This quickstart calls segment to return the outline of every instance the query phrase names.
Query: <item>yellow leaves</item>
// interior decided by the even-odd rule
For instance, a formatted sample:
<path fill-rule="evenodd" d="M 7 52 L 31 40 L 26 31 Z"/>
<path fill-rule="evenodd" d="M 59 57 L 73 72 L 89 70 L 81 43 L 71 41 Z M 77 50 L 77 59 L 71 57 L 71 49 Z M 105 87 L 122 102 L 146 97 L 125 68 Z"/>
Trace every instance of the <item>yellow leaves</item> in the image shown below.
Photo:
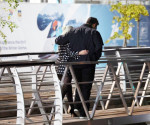
<path fill-rule="evenodd" d="M 149 16 L 149 15 L 148 11 L 143 11 L 143 15 L 145 16 Z"/>
<path fill-rule="evenodd" d="M 127 21 L 134 19 L 132 18 L 136 18 L 137 19 L 135 20 L 139 20 L 137 18 L 139 18 L 140 16 L 138 15 L 141 15 L 148 16 L 149 14 L 145 6 L 143 5 L 130 4 L 128 5 L 122 5 L 122 3 L 120 2 L 116 4 L 111 6 L 111 11 L 115 11 L 115 10 L 119 13 L 121 14 L 119 15 L 123 15 L 123 19 L 125 17 Z"/>
<path fill-rule="evenodd" d="M 6 39 L 7 36 L 0 30 L 0 35 L 4 40 L 5 44 L 7 42 Z"/>
<path fill-rule="evenodd" d="M 139 21 L 139 18 L 137 17 L 135 17 L 135 21 Z"/>
<path fill-rule="evenodd" d="M 118 34 L 116 31 L 112 37 L 109 38 L 111 39 L 109 39 L 105 42 L 106 44 L 110 42 L 112 40 L 116 38 L 118 38 L 123 39 L 124 37 L 125 36 Z"/>
<path fill-rule="evenodd" d="M 119 36 L 118 32 L 114 32 L 114 35 L 111 37 L 110 38 L 111 40 L 119 37 Z"/>
<path fill-rule="evenodd" d="M 119 35 L 120 40 L 121 39 L 124 39 L 124 36 L 123 35 Z"/>
<path fill-rule="evenodd" d="M 126 20 L 129 21 L 132 19 L 129 17 L 127 17 Z"/>
<path fill-rule="evenodd" d="M 113 23 L 115 23 L 114 19 L 112 22 Z"/>
<path fill-rule="evenodd" d="M 114 36 L 118 36 L 118 32 L 114 32 Z"/>
<path fill-rule="evenodd" d="M 119 27 L 119 30 L 122 30 L 123 28 L 124 27 Z"/>
<path fill-rule="evenodd" d="M 124 38 L 129 40 L 130 39 L 132 38 L 131 34 L 128 34 L 129 28 L 134 26 L 133 25 L 133 24 L 130 23 L 130 21 L 134 19 L 135 21 L 139 21 L 141 15 L 145 16 L 149 16 L 149 15 L 148 11 L 144 5 L 130 4 L 124 5 L 123 6 L 121 2 L 116 3 L 118 4 L 112 5 L 111 6 L 110 12 L 111 11 L 117 11 L 120 15 L 120 17 L 116 16 L 113 17 L 113 19 L 112 23 L 115 23 L 116 20 L 118 22 L 120 26 L 119 27 L 119 33 L 120 33 L 119 35 L 116 31 L 112 37 L 110 37 L 110 39 L 106 41 L 107 44 L 110 40 L 111 38 L 111 40 L 116 38 L 120 38 L 120 39 Z"/>
<path fill-rule="evenodd" d="M 131 34 L 125 34 L 125 38 L 128 40 L 132 38 Z"/>

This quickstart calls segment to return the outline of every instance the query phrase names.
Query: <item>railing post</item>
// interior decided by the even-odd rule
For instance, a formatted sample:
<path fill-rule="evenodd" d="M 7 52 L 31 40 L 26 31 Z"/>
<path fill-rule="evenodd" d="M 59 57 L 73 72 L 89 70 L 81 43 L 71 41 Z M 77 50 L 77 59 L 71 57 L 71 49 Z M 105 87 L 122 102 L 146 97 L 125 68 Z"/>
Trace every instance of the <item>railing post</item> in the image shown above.
<path fill-rule="evenodd" d="M 22 88 L 19 77 L 18 78 L 18 74 L 16 68 L 11 68 L 10 71 L 11 71 L 13 75 L 14 81 L 16 85 L 17 100 L 17 117 L 16 124 L 23 125 L 25 125 L 25 108 L 24 97 Z"/>
<path fill-rule="evenodd" d="M 110 68 L 113 74 L 114 79 L 116 82 L 117 88 L 118 86 L 120 96 L 122 101 L 125 108 L 126 113 L 129 114 L 129 112 L 125 99 L 123 95 L 123 93 L 120 86 L 119 81 L 113 67 L 110 63 L 108 65 Z"/>
<path fill-rule="evenodd" d="M 135 104 L 138 100 L 137 96 L 138 96 L 139 91 L 142 81 L 145 70 L 146 66 L 146 63 L 144 63 L 143 66 L 140 76 L 140 78 L 138 82 L 138 83 L 134 96 L 134 100 L 132 101 L 131 110 L 130 108 L 130 113 L 128 114 L 132 115 Z"/>
<path fill-rule="evenodd" d="M 121 63 L 121 65 L 120 69 L 123 75 L 124 76 L 122 76 L 124 80 L 123 81 L 123 92 L 126 92 L 126 82 L 125 79 L 126 81 L 125 77 L 126 79 L 125 74 L 125 69 L 123 68 L 125 68 L 123 64 L 125 64 L 121 62 L 118 62 L 119 65 Z M 121 57 L 120 53 L 118 52 L 120 51 L 116 51 L 116 55 L 119 59 Z M 120 72 L 119 71 L 119 73 L 120 73 Z M 118 73 L 118 75 L 119 75 L 119 74 Z"/>
<path fill-rule="evenodd" d="M 105 106 L 105 109 L 107 109 L 111 98 L 112 97 L 112 93 L 114 89 L 116 82 L 117 81 L 113 81 L 110 91 L 110 92 L 107 99 Z M 115 75 L 118 76 L 119 75 L 122 64 L 122 62 L 119 62 L 119 64 L 117 68 L 117 70 Z"/>
<path fill-rule="evenodd" d="M 107 74 L 108 70 L 108 64 L 105 69 L 104 73 L 101 84 L 99 87 L 95 101 L 92 111 L 91 118 L 93 118 L 98 104 L 101 94 L 104 84 Z M 101 102 L 101 101 L 100 100 L 100 102 Z"/>
<path fill-rule="evenodd" d="M 53 74 L 54 81 L 55 93 L 55 98 L 56 96 L 55 102 L 55 106 L 56 104 L 55 109 L 55 113 L 56 111 L 55 118 L 54 125 L 62 125 L 63 115 L 63 110 L 62 106 L 63 108 L 62 99 L 61 88 L 59 82 L 59 80 L 57 76 Z M 51 67 L 52 73 L 55 73 L 56 74 L 55 66 L 53 64 Z"/>
<path fill-rule="evenodd" d="M 141 97 L 139 105 L 142 106 L 142 105 L 146 91 L 149 83 L 150 75 L 150 63 L 148 62 L 147 61 L 148 68 L 149 70 L 147 79 L 144 87 L 144 91 L 142 93 L 142 97 Z"/>

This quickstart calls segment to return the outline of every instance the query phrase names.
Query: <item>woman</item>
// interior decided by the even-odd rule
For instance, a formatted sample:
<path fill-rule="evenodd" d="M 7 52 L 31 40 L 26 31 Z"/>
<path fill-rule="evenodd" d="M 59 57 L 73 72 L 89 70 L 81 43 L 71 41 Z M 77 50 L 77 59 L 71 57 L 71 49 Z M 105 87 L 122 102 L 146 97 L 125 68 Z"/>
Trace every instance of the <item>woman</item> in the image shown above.
<path fill-rule="evenodd" d="M 70 51 L 69 46 L 69 44 L 65 44 L 67 45 L 60 45 L 58 50 L 59 54 L 58 61 L 59 63 L 68 62 L 70 58 L 72 58 L 79 59 L 77 58 L 81 55 L 85 55 L 88 54 L 88 50 L 83 50 L 79 52 Z M 68 71 L 67 74 L 64 79 L 64 84 L 62 88 L 62 100 L 66 94 L 68 101 L 69 102 L 73 102 L 72 89 L 72 88 L 71 84 L 67 85 L 65 84 L 67 83 L 71 83 L 72 79 L 72 77 L 70 71 Z M 58 78 L 61 80 L 65 69 L 65 65 L 59 65 L 57 71 Z M 62 35 L 64 35 L 72 29 L 74 28 L 71 26 L 65 26 L 67 27 L 63 27 L 63 30 Z M 71 113 L 71 117 L 77 117 L 77 116 L 74 112 L 74 105 L 72 104 L 70 104 L 71 108 L 70 113 Z"/>

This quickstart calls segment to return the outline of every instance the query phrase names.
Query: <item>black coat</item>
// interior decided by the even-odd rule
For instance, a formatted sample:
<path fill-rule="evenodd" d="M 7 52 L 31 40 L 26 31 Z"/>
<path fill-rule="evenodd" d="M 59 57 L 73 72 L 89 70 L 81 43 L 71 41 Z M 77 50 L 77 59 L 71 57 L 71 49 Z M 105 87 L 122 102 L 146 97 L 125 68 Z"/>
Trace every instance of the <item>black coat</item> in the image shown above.
<path fill-rule="evenodd" d="M 75 28 L 69 32 L 64 35 L 61 35 L 55 39 L 55 43 L 59 45 L 64 45 L 68 43 L 70 43 L 70 47 L 71 51 L 80 52 L 78 51 L 85 50 L 89 50 L 89 51 L 88 55 L 84 55 L 80 56 L 78 60 L 70 60 L 73 61 L 97 61 L 101 56 L 102 49 L 103 43 L 102 37 L 101 36 L 99 32 L 95 29 L 91 28 L 88 24 L 85 24 L 77 28 Z"/>

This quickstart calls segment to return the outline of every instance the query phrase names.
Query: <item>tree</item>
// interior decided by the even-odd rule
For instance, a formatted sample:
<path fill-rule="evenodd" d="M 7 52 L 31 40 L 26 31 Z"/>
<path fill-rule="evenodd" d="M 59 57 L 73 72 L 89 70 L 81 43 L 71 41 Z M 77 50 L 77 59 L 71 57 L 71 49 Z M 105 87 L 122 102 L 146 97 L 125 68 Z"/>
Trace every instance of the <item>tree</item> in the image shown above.
<path fill-rule="evenodd" d="M 4 34 L 3 29 L 3 28 L 7 27 L 9 28 L 12 33 L 16 27 L 17 29 L 17 25 L 12 21 L 11 20 L 11 16 L 9 14 L 10 10 L 14 9 L 15 11 L 16 9 L 19 5 L 19 2 L 21 2 L 24 0 L 0 0 L 0 13 L 1 11 L 0 18 L 0 37 L 2 37 L 5 43 L 7 42 L 6 37 L 8 37 Z"/>
<path fill-rule="evenodd" d="M 149 14 L 145 6 L 140 4 L 139 5 L 135 4 L 126 4 L 124 5 L 120 2 L 116 3 L 118 4 L 112 5 L 111 6 L 110 12 L 111 11 L 116 11 L 121 15 L 119 16 L 114 16 L 113 19 L 113 23 L 115 23 L 117 21 L 119 24 L 119 31 L 114 33 L 114 35 L 109 38 L 110 39 L 105 42 L 107 43 L 111 40 L 115 39 L 116 38 L 124 39 L 124 43 L 123 46 L 126 47 L 127 45 L 127 40 L 129 40 L 133 37 L 132 36 L 129 32 L 129 28 L 132 27 L 133 27 L 133 25 L 130 21 L 133 19 L 139 23 L 140 17 L 141 15 L 148 16 L 149 16 Z M 137 41 L 140 39 L 138 37 Z M 138 36 L 138 34 L 136 35 Z"/>

